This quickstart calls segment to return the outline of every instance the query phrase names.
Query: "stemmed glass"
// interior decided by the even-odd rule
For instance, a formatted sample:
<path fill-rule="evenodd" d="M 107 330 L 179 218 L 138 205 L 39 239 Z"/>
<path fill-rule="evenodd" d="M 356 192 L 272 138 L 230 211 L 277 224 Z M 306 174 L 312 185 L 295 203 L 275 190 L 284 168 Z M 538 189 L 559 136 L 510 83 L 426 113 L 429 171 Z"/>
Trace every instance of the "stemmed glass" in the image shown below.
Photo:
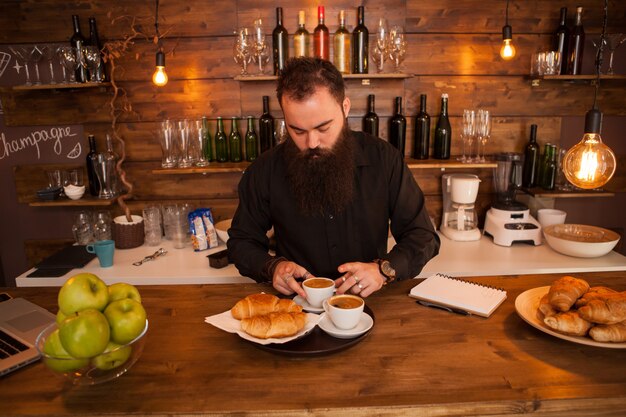
<path fill-rule="evenodd" d="M 393 26 L 389 31 L 388 50 L 389 58 L 394 62 L 394 68 L 395 72 L 400 72 L 399 69 L 400 65 L 404 60 L 406 53 L 406 46 L 407 44 L 405 39 L 404 30 L 401 26 Z"/>
<path fill-rule="evenodd" d="M 54 46 L 50 45 L 46 45 L 42 47 L 42 49 L 43 57 L 46 59 L 49 65 L 50 73 L 50 84 L 56 84 L 54 72 L 53 67 L 53 60 L 56 53 L 56 49 Z"/>
<path fill-rule="evenodd" d="M 57 49 L 57 55 L 58 55 L 64 70 L 64 83 L 76 83 L 75 72 L 79 64 L 77 59 L 76 52 L 75 48 L 70 46 L 62 46 Z M 67 76 L 67 72 L 69 72 L 69 82 Z"/>
<path fill-rule="evenodd" d="M 33 83 L 36 85 L 40 85 L 41 83 L 40 78 L 40 74 L 38 66 L 39 63 L 43 57 L 43 53 L 41 49 L 36 45 L 35 45 L 29 53 L 28 56 L 28 61 L 32 63 L 34 65 L 36 77 L 36 81 Z"/>
<path fill-rule="evenodd" d="M 389 39 L 388 34 L 389 32 L 386 19 L 380 18 L 378 27 L 375 36 L 376 36 L 376 40 L 372 54 L 372 61 L 375 63 L 378 74 L 383 71 L 384 63 L 387 58 L 388 54 L 388 45 Z"/>
<path fill-rule="evenodd" d="M 83 55 L 85 59 L 85 64 L 89 70 L 90 82 L 100 82 L 104 81 L 100 78 L 102 72 L 98 70 L 102 63 L 100 57 L 100 51 L 97 46 L 90 45 L 83 47 Z"/>
<path fill-rule="evenodd" d="M 463 146 L 463 153 L 461 157 L 456 159 L 462 162 L 467 163 L 472 162 L 472 147 L 476 133 L 476 115 L 474 110 L 468 110 L 463 110 L 462 127 L 461 137 Z"/>
<path fill-rule="evenodd" d="M 275 145 L 277 145 L 285 141 L 288 137 L 288 133 L 284 119 L 282 119 L 277 121 L 278 125 L 275 132 Z"/>
<path fill-rule="evenodd" d="M 488 110 L 478 109 L 476 117 L 476 135 L 477 139 L 478 151 L 476 162 L 486 162 L 485 155 L 485 150 L 486 144 L 490 136 L 491 128 L 491 120 L 490 113 Z"/>
<path fill-rule="evenodd" d="M 25 85 L 28 86 L 32 85 L 32 82 L 30 80 L 30 76 L 28 67 L 28 63 L 30 52 L 27 47 L 9 47 L 10 51 L 13 53 L 16 58 L 16 60 L 22 63 L 24 67 L 26 76 L 26 80 Z"/>
<path fill-rule="evenodd" d="M 241 75 L 248 75 L 247 68 L 252 59 L 251 49 L 252 49 L 251 41 L 251 37 L 249 31 L 247 27 L 243 27 L 238 29 L 236 33 L 235 43 L 233 49 L 233 56 L 236 63 L 242 66 Z"/>
<path fill-rule="evenodd" d="M 254 61 L 258 64 L 259 68 L 259 73 L 263 74 L 265 69 L 264 66 L 269 62 L 270 56 L 269 46 L 266 42 L 262 24 L 262 19 L 257 19 L 254 23 L 253 45 L 254 57 Z"/>
<path fill-rule="evenodd" d="M 609 66 L 607 74 L 612 75 L 614 74 L 613 65 L 614 52 L 620 45 L 626 41 L 626 34 L 620 33 L 614 34 L 608 34 L 606 37 L 606 44 L 609 50 L 610 55 L 609 58 Z"/>

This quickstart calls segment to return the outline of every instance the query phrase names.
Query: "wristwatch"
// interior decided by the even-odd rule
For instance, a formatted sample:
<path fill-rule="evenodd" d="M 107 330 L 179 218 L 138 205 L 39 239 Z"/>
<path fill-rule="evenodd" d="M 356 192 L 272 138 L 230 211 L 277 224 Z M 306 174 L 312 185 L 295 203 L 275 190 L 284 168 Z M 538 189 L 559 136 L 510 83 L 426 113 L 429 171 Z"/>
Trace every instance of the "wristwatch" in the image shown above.
<path fill-rule="evenodd" d="M 391 265 L 389 261 L 385 259 L 376 259 L 374 262 L 378 263 L 380 272 L 386 280 L 382 285 L 387 285 L 387 284 L 396 280 L 396 271 Z"/>

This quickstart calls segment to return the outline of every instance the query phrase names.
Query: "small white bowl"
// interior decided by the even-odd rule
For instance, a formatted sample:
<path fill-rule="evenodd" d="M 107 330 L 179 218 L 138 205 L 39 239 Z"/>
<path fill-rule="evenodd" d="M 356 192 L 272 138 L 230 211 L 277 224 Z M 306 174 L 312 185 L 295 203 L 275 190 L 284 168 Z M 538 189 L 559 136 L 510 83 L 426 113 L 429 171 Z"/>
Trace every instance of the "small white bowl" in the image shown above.
<path fill-rule="evenodd" d="M 543 228 L 544 237 L 551 248 L 560 253 L 570 256 L 577 257 L 590 258 L 599 257 L 608 254 L 616 245 L 620 238 L 619 234 L 610 230 L 598 227 L 588 225 L 572 224 L 556 224 Z"/>
<path fill-rule="evenodd" d="M 69 185 L 64 187 L 64 192 L 66 196 L 73 200 L 77 200 L 79 199 L 84 195 L 85 191 L 85 185 L 81 186 Z"/>

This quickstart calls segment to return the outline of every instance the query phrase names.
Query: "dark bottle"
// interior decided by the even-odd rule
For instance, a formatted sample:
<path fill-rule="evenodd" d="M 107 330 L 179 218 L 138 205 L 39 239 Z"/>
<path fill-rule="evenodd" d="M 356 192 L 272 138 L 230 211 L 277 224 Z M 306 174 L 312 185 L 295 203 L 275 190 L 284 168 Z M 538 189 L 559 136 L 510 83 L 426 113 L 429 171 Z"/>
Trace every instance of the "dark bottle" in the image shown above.
<path fill-rule="evenodd" d="M 95 172 L 94 164 L 97 158 L 98 152 L 97 153 L 96 143 L 94 135 L 88 135 L 89 151 L 86 157 L 86 165 L 87 171 L 89 192 L 92 196 L 97 197 L 99 196 L 99 182 Z"/>
<path fill-rule="evenodd" d="M 258 153 L 258 144 L 257 135 L 255 131 L 254 120 L 253 116 L 248 116 L 247 131 L 245 137 L 246 156 L 246 160 L 250 162 L 254 161 L 257 157 Z"/>
<path fill-rule="evenodd" d="M 444 93 L 441 97 L 441 112 L 435 129 L 435 133 L 433 155 L 435 159 L 450 159 L 451 137 L 451 128 L 448 116 L 448 95 Z"/>
<path fill-rule="evenodd" d="M 549 143 L 544 144 L 544 149 L 539 159 L 539 164 L 537 174 L 536 182 L 536 186 L 542 186 L 544 181 L 545 169 L 550 154 L 550 150 L 552 145 Z"/>
<path fill-rule="evenodd" d="M 294 35 L 294 57 L 306 57 L 310 55 L 309 46 L 310 41 L 309 39 L 310 35 L 305 26 L 305 12 L 301 9 L 298 14 L 298 28 Z"/>
<path fill-rule="evenodd" d="M 395 110 L 394 115 L 390 118 L 389 123 L 389 142 L 400 151 L 403 156 L 404 156 L 406 137 L 406 120 L 402 113 L 402 97 L 395 97 Z"/>
<path fill-rule="evenodd" d="M 102 59 L 102 47 L 99 38 L 97 29 L 96 20 L 93 16 L 89 18 L 90 37 L 89 44 L 92 46 L 96 47 L 99 52 L 100 50 L 99 62 L 93 74 L 90 74 L 91 78 L 91 81 L 100 82 L 106 81 L 105 80 L 104 63 Z"/>
<path fill-rule="evenodd" d="M 241 136 L 238 127 L 238 122 L 236 117 L 231 118 L 231 131 L 228 139 L 230 147 L 230 162 L 239 162 L 242 160 L 241 151 Z"/>
<path fill-rule="evenodd" d="M 416 159 L 428 159 L 429 155 L 430 139 L 430 118 L 427 112 L 426 103 L 427 98 L 426 94 L 420 94 L 420 109 L 416 117 L 413 156 Z"/>
<path fill-rule="evenodd" d="M 522 182 L 522 187 L 531 188 L 537 186 L 537 177 L 539 161 L 539 156 L 540 150 L 536 140 L 537 125 L 532 123 L 530 133 L 530 138 L 528 143 L 525 148 L 524 155 L 524 160 Z"/>
<path fill-rule="evenodd" d="M 74 32 L 70 40 L 71 46 L 76 48 L 76 60 L 78 64 L 77 68 L 75 72 L 76 81 L 79 82 L 84 83 L 89 81 L 89 77 L 83 52 L 83 47 L 86 43 L 86 40 L 82 34 L 80 28 L 79 18 L 77 14 L 72 16 Z"/>
<path fill-rule="evenodd" d="M 207 116 L 202 116 L 202 131 L 203 139 L 204 156 L 207 162 L 210 162 L 214 160 L 213 155 L 213 146 L 209 129 L 208 120 Z"/>
<path fill-rule="evenodd" d="M 377 137 L 379 136 L 379 119 L 375 111 L 375 95 L 371 94 L 368 97 L 368 109 L 367 113 L 363 116 L 363 131 Z"/>
<path fill-rule="evenodd" d="M 560 18 L 559 25 L 556 30 L 554 37 L 554 41 L 553 50 L 560 52 L 561 62 L 561 67 L 559 73 L 560 75 L 567 74 L 567 70 L 569 54 L 568 55 L 569 47 L 569 31 L 566 20 L 567 18 L 567 7 L 560 8 Z"/>
<path fill-rule="evenodd" d="M 364 23 L 364 6 L 358 6 L 357 25 L 354 29 L 352 35 L 352 73 L 357 74 L 368 74 L 369 40 L 369 32 Z"/>
<path fill-rule="evenodd" d="M 319 58 L 326 60 L 329 60 L 330 44 L 330 38 L 329 31 L 327 27 L 324 22 L 325 18 L 324 6 L 318 6 L 318 24 L 314 30 L 314 57 Z"/>
<path fill-rule="evenodd" d="M 547 150 L 548 154 L 546 157 L 541 187 L 547 190 L 553 190 L 555 185 L 557 163 L 556 162 L 556 145 L 550 145 Z"/>
<path fill-rule="evenodd" d="M 276 14 L 277 24 L 273 31 L 272 36 L 273 53 L 274 75 L 278 75 L 281 73 L 288 58 L 289 50 L 288 44 L 289 40 L 287 29 L 283 25 L 283 12 L 282 7 L 276 7 Z"/>
<path fill-rule="evenodd" d="M 227 137 L 224 131 L 223 118 L 218 116 L 217 121 L 217 130 L 215 135 L 215 139 L 216 157 L 217 162 L 228 162 L 228 142 Z"/>
<path fill-rule="evenodd" d="M 570 57 L 569 62 L 568 73 L 574 75 L 580 75 L 581 71 L 583 56 L 585 38 L 585 34 L 582 22 L 583 7 L 577 7 L 576 12 L 576 18 L 575 25 L 572 32 L 569 51 Z"/>
<path fill-rule="evenodd" d="M 263 112 L 259 120 L 259 132 L 260 152 L 262 153 L 271 148 L 274 140 L 274 118 L 271 116 L 269 108 L 269 96 L 263 96 Z"/>

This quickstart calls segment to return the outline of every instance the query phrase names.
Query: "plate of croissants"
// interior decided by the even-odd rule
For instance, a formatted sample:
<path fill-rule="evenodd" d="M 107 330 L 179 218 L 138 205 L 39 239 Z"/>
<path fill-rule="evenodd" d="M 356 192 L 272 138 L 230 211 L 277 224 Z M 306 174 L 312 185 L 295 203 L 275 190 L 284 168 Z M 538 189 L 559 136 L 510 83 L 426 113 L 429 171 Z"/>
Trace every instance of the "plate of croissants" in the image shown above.
<path fill-rule="evenodd" d="M 565 276 L 556 280 L 549 286 L 538 287 L 525 291 L 516 298 L 515 307 L 520 317 L 532 326 L 550 335 L 573 342 L 587 345 L 611 348 L 626 348 L 626 291 L 620 292 L 604 286 L 597 286 L 591 287 L 585 280 L 569 276 Z"/>

